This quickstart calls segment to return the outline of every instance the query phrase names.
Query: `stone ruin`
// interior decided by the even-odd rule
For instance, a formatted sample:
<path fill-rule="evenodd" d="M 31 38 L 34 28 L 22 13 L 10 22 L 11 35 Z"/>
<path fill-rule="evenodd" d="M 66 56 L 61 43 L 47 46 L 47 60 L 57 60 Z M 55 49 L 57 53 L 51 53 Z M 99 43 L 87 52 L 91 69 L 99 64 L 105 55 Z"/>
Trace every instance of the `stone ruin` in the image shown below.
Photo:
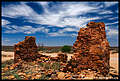
<path fill-rule="evenodd" d="M 42 59 L 43 57 L 43 59 L 48 58 L 53 61 L 59 61 L 66 62 L 67 60 L 67 55 L 62 53 L 58 54 L 58 56 L 54 57 L 52 57 L 40 54 L 38 52 L 37 46 L 35 42 L 35 37 L 31 36 L 26 36 L 24 41 L 18 42 L 20 43 L 15 44 L 14 49 L 14 58 L 15 56 L 14 61 L 15 63 L 20 62 L 18 61 L 23 60 L 29 62 L 36 60 L 38 58 Z"/>
<path fill-rule="evenodd" d="M 109 43 L 106 38 L 105 25 L 103 22 L 97 22 L 99 23 L 91 22 L 89 23 L 88 23 L 86 28 L 81 28 L 79 32 L 78 33 L 77 39 L 74 44 L 73 46 L 74 52 L 74 54 L 64 70 L 69 70 L 67 71 L 75 72 L 79 71 L 83 69 L 89 69 L 97 71 L 104 75 L 108 74 L 110 66 L 109 65 L 110 54 L 109 49 Z"/>
<path fill-rule="evenodd" d="M 19 60 L 30 61 L 28 62 L 35 60 L 39 57 L 40 57 L 40 53 L 39 55 L 38 52 L 37 46 L 35 42 L 35 37 L 31 36 L 27 36 L 26 35 L 25 40 L 22 41 L 16 44 L 15 43 L 14 50 L 14 61 L 15 63 L 21 61 Z"/>
<path fill-rule="evenodd" d="M 79 32 L 78 33 L 77 40 L 75 42 L 73 46 L 74 52 L 74 54 L 63 70 L 64 71 L 76 72 L 80 71 L 84 69 L 89 69 L 94 70 L 98 72 L 99 72 L 104 75 L 108 74 L 110 66 L 109 63 L 110 56 L 109 47 L 109 42 L 107 41 L 105 29 L 105 24 L 102 22 L 94 23 L 96 22 L 91 22 L 89 23 L 88 23 L 86 28 L 81 28 Z M 56 57 L 51 57 L 44 55 L 39 54 L 37 48 L 37 46 L 35 42 L 35 37 L 31 36 L 26 36 L 24 41 L 20 42 L 14 46 L 15 48 L 15 52 L 14 50 L 15 56 L 15 62 L 19 62 L 21 60 L 28 61 L 32 61 L 37 59 L 43 57 L 43 59 L 48 58 L 50 58 L 50 60 L 57 61 L 67 62 L 67 55 L 65 54 L 58 54 L 58 56 Z"/>

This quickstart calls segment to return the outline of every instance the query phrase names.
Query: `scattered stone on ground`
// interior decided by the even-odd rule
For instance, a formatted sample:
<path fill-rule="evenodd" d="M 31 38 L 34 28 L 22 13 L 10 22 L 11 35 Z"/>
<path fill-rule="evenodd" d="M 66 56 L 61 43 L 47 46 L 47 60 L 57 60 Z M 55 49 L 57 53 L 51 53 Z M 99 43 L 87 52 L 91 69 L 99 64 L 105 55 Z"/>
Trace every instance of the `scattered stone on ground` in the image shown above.
<path fill-rule="evenodd" d="M 116 75 L 109 73 L 106 77 L 106 78 L 102 75 L 98 73 L 100 72 L 93 71 L 90 69 L 86 70 L 82 70 L 76 73 L 67 71 L 68 72 L 64 72 L 60 70 L 60 69 L 64 67 L 65 63 L 62 62 L 50 61 L 48 66 L 48 64 L 49 63 L 44 60 L 40 60 L 39 58 L 40 62 L 38 61 L 29 62 L 23 61 L 19 62 L 16 64 L 15 65 L 13 60 L 12 59 L 10 64 L 10 62 L 6 62 L 6 66 L 2 67 L 2 79 L 17 80 L 31 80 L 36 79 L 41 80 L 45 79 L 43 80 L 47 79 L 45 80 L 77 80 L 92 79 L 92 80 L 95 79 L 118 79 L 118 75 Z M 10 69 L 13 68 L 14 65 L 14 69 Z M 66 64 L 67 66 L 67 63 Z M 57 67 L 58 66 L 60 67 Z"/>

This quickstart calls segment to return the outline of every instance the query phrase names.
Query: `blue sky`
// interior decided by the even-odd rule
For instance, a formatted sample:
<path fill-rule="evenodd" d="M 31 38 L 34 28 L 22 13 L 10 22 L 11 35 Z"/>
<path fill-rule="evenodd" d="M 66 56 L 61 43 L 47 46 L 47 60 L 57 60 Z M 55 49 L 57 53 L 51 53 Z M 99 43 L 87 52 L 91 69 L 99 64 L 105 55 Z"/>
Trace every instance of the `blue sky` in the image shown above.
<path fill-rule="evenodd" d="M 99 22 L 104 22 L 106 26 L 106 32 L 107 38 L 111 46 L 118 46 L 118 12 L 119 14 L 118 7 L 118 2 L 72 2 L 47 2 L 37 1 L 33 2 L 28 1 L 30 2 L 2 2 L 2 16 L 1 20 L 2 24 L 2 45 L 13 45 L 23 40 L 25 36 L 35 36 L 36 38 L 36 43 L 41 42 L 39 43 L 43 43 L 46 46 L 55 46 L 72 45 L 75 41 L 77 36 L 77 32 L 81 29 L 79 28 L 84 28 L 88 22 L 92 21 Z"/>

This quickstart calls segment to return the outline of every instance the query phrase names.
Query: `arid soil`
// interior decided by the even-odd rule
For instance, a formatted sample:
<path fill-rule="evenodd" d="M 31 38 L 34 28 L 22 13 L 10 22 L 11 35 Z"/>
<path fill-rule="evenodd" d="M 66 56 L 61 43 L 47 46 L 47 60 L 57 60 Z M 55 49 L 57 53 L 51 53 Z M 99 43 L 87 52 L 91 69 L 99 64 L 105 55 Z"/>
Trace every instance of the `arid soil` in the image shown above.
<path fill-rule="evenodd" d="M 2 56 L 1 58 L 2 62 L 4 62 L 11 59 L 14 59 L 14 52 L 5 52 L 3 51 L 1 52 Z"/>
<path fill-rule="evenodd" d="M 113 53 L 113 55 L 111 51 L 110 56 L 110 63 L 111 69 L 110 67 L 111 73 L 113 69 L 115 72 L 114 73 L 118 75 L 119 69 L 119 58 L 118 54 L 120 53 Z"/>
<path fill-rule="evenodd" d="M 118 67 L 119 69 L 118 64 L 119 60 L 118 55 L 118 53 L 112 53 L 112 52 L 111 50 L 110 57 L 110 73 L 113 75 L 118 75 L 119 70 Z M 14 59 L 14 52 L 6 52 L 2 51 L 1 54 L 2 52 L 2 60 L 1 58 L 2 62 L 8 61 L 6 60 Z M 42 53 L 40 54 L 47 55 L 52 57 L 56 57 L 57 55 L 57 53 Z M 73 54 L 67 54 L 68 56 L 68 60 L 70 60 L 70 59 Z"/>

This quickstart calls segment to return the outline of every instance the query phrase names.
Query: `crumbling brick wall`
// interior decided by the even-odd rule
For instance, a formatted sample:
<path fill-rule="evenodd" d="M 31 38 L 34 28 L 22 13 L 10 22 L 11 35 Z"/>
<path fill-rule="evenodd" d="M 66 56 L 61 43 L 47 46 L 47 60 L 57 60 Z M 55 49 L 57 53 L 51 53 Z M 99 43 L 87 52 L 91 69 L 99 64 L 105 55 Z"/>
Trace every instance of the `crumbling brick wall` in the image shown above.
<path fill-rule="evenodd" d="M 37 56 L 38 58 L 40 54 L 38 54 L 36 42 L 35 44 L 35 37 L 31 36 L 27 36 L 26 35 L 25 40 L 22 41 L 16 44 L 15 43 L 14 50 L 14 59 L 15 63 L 21 61 L 19 60 L 30 61 L 36 60 Z"/>
<path fill-rule="evenodd" d="M 74 44 L 73 47 L 75 53 L 71 60 L 69 62 L 67 66 L 66 66 L 68 71 L 74 72 L 79 71 L 83 69 L 90 69 L 98 71 L 102 74 L 105 75 L 109 72 L 109 66 L 110 68 L 109 63 L 110 55 L 109 48 L 109 46 L 110 48 L 109 43 L 106 38 L 105 25 L 103 22 L 97 22 L 99 23 L 91 22 L 89 23 L 88 23 L 86 28 L 81 28 L 79 32 L 78 33 L 77 39 Z"/>

